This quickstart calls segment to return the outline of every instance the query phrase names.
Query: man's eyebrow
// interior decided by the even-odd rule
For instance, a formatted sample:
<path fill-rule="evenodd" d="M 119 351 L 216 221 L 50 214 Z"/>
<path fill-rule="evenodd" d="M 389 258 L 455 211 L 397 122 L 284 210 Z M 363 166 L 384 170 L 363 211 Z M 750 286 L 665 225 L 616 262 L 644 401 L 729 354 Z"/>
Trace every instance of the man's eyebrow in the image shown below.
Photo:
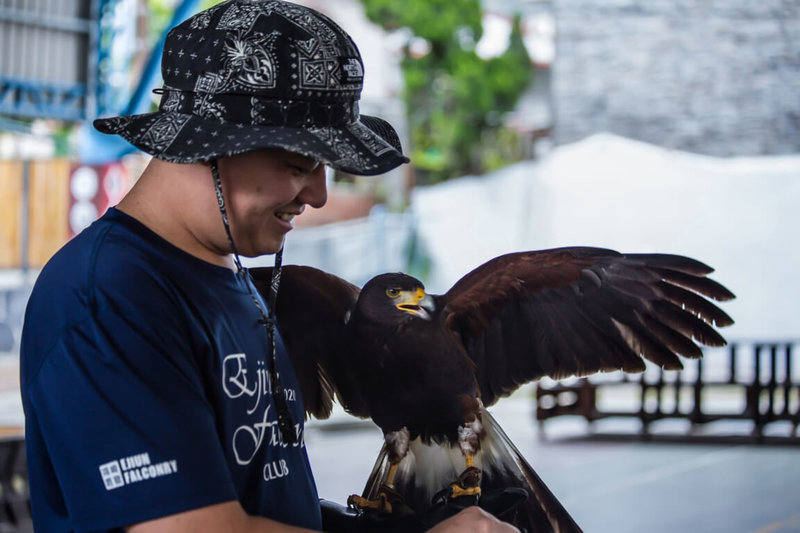
<path fill-rule="evenodd" d="M 306 168 L 313 170 L 319 165 L 323 164 L 322 162 L 312 157 L 306 156 L 305 155 L 293 152 L 287 152 L 287 159 L 291 164 L 298 165 L 305 169 Z"/>

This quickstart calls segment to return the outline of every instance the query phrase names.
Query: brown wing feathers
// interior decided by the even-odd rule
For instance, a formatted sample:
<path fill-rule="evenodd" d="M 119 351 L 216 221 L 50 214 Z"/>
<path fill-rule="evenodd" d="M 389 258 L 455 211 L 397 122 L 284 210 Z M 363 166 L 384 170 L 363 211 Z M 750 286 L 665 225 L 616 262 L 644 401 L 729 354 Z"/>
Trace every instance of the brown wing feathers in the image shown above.
<path fill-rule="evenodd" d="M 359 296 L 359 288 L 342 279 L 314 268 L 290 265 L 282 267 L 281 284 L 276 304 L 278 328 L 290 354 L 300 387 L 306 412 L 318 418 L 327 418 L 330 414 L 335 392 L 339 397 L 340 403 L 358 416 L 364 416 L 365 411 L 360 401 L 360 396 L 351 382 L 346 362 L 345 318 Z M 272 268 L 254 268 L 249 270 L 259 291 L 266 296 L 269 292 Z"/>
<path fill-rule="evenodd" d="M 476 365 L 484 403 L 488 405 L 517 388 L 522 383 L 545 376 L 557 378 L 620 369 L 632 372 L 644 370 L 642 356 L 665 368 L 682 368 L 678 355 L 694 358 L 703 355 L 696 342 L 714 346 L 723 345 L 725 341 L 712 327 L 732 324 L 730 317 L 706 299 L 727 300 L 734 296 L 726 288 L 705 276 L 713 271 L 707 265 L 686 257 L 664 254 L 643 254 L 623 255 L 610 250 L 591 248 L 565 248 L 507 255 L 488 262 L 464 277 L 446 295 L 446 323 L 459 333 Z"/>

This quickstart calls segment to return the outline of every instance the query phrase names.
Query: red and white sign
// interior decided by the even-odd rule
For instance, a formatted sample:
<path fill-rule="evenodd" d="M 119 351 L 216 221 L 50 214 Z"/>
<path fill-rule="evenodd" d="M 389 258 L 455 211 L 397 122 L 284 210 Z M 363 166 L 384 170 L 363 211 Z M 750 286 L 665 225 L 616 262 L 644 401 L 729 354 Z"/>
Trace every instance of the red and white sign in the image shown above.
<path fill-rule="evenodd" d="M 69 220 L 70 236 L 74 236 L 102 215 L 108 208 L 117 204 L 129 189 L 131 182 L 128 172 L 120 162 L 91 166 L 84 165 L 75 167 L 72 172 L 70 179 L 70 201 Z"/>

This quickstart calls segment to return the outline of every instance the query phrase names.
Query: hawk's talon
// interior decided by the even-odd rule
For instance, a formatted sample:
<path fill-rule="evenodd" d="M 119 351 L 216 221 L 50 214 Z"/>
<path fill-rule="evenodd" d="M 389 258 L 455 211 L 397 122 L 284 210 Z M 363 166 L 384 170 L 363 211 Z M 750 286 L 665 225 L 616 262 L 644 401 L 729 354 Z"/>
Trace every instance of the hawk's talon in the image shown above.
<path fill-rule="evenodd" d="M 470 466 L 460 474 L 456 482 L 451 484 L 449 498 L 452 499 L 463 497 L 474 497 L 476 503 L 481 494 L 481 490 L 480 486 L 481 482 L 482 474 L 481 470 L 473 466 Z M 468 459 L 468 464 L 472 463 Z"/>
<path fill-rule="evenodd" d="M 372 500 L 356 495 L 351 495 L 347 501 L 349 507 L 362 510 L 368 509 L 377 511 L 381 513 L 389 514 L 398 511 L 402 514 L 404 504 L 403 498 L 397 491 L 394 486 L 383 483 L 378 490 L 377 498 Z"/>
<path fill-rule="evenodd" d="M 481 487 L 472 487 L 466 488 L 457 483 L 453 483 L 450 488 L 450 493 L 449 497 L 452 499 L 464 496 L 474 496 L 476 499 L 480 497 L 481 493 Z"/>
<path fill-rule="evenodd" d="M 381 492 L 376 500 L 370 500 L 357 495 L 352 495 L 348 497 L 347 502 L 348 507 L 359 510 L 374 510 L 382 513 L 391 514 L 392 512 L 392 505 L 389 501 L 385 493 Z"/>

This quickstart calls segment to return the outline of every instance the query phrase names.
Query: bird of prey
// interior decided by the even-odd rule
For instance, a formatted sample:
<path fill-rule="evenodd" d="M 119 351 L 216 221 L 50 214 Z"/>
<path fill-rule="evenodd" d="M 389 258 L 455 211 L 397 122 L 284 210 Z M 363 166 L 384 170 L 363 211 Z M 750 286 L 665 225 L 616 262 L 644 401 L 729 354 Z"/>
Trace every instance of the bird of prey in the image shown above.
<path fill-rule="evenodd" d="M 353 498 L 357 505 L 386 512 L 423 512 L 435 498 L 479 497 L 480 493 L 511 486 L 526 489 L 529 498 L 518 507 L 511 523 L 530 532 L 575 532 L 581 530 L 485 409 L 526 383 L 547 376 L 555 379 L 616 370 L 642 372 L 646 359 L 666 369 L 682 369 L 680 357 L 701 358 L 701 345 L 722 346 L 726 341 L 714 328 L 733 324 L 732 319 L 708 299 L 723 301 L 735 297 L 727 288 L 707 277 L 714 269 L 694 259 L 669 254 L 623 254 L 603 248 L 573 247 L 508 254 L 492 259 L 465 275 L 443 295 L 428 295 L 419 280 L 401 273 L 380 274 L 360 288 L 340 278 L 307 266 L 284 266 L 276 306 L 277 324 L 295 368 L 307 414 L 323 419 L 330 415 L 334 398 L 353 416 L 371 418 L 384 433 L 384 445 L 361 497 Z M 268 294 L 272 268 L 250 269 L 259 292 Z"/>

